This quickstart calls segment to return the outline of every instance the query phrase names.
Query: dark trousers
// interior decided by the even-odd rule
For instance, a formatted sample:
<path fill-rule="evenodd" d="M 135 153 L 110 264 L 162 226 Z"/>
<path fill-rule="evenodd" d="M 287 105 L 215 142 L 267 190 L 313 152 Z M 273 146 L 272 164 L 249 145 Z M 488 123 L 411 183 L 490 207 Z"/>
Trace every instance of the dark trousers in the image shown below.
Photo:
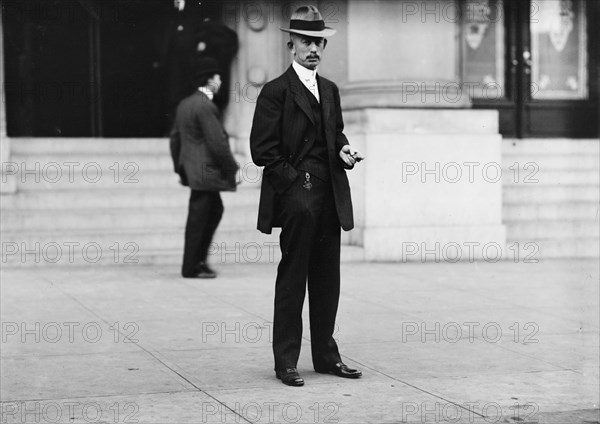
<path fill-rule="evenodd" d="M 182 271 L 182 276 L 187 277 L 192 276 L 198 272 L 197 268 L 199 264 L 206 261 L 209 247 L 215 232 L 222 217 L 224 209 L 219 192 L 191 190 L 185 234 L 185 241 Z"/>
<path fill-rule="evenodd" d="M 301 177 L 280 198 L 282 230 L 280 236 L 280 244 L 282 255 L 276 280 L 273 334 L 273 348 L 275 363 L 275 370 L 291 367 L 296 367 L 300 352 L 302 335 L 302 310 L 308 281 L 311 346 L 313 365 L 316 369 L 326 368 L 340 361 L 337 345 L 333 338 L 340 291 L 340 227 L 330 183 L 311 177 L 312 187 L 310 191 L 303 187 L 305 173 L 301 171 Z"/>

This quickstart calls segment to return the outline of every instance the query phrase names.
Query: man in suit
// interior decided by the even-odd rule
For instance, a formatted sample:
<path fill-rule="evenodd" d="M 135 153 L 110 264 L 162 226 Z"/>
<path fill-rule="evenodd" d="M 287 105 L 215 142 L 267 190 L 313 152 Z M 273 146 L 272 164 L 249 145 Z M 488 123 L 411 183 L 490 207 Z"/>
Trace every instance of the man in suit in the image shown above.
<path fill-rule="evenodd" d="M 326 27 L 319 11 L 314 6 L 302 6 L 292 15 L 289 28 L 280 28 L 290 34 L 289 47 L 295 60 L 285 73 L 264 86 L 258 98 L 250 138 L 250 144 L 253 161 L 264 168 L 259 209 L 258 230 L 270 234 L 273 227 L 281 227 L 280 244 L 282 255 L 276 278 L 273 335 L 273 347 L 276 375 L 285 385 L 301 386 L 305 383 L 298 373 L 297 368 L 302 336 L 302 310 L 308 281 L 312 361 L 315 371 L 350 378 L 358 378 L 363 374 L 358 370 L 349 368 L 342 362 L 333 334 L 340 293 L 340 226 L 345 230 L 351 230 L 354 224 L 349 185 L 345 169 L 350 169 L 364 156 L 350 147 L 344 134 L 339 92 L 335 84 L 316 73 L 327 41 L 325 37 L 333 35 L 336 31 Z"/>
<path fill-rule="evenodd" d="M 195 84 L 198 88 L 195 92 L 181 101 L 177 108 L 174 125 L 171 133 L 170 146 L 175 172 L 179 174 L 183 185 L 189 186 L 191 190 L 185 236 L 185 243 L 182 270 L 182 276 L 186 278 L 213 278 L 217 275 L 206 263 L 209 247 L 224 210 L 219 191 L 235 191 L 236 185 L 235 178 L 238 166 L 230 149 L 227 135 L 222 125 L 220 112 L 212 100 L 221 85 L 219 65 L 214 58 L 201 58 L 196 62 Z"/>

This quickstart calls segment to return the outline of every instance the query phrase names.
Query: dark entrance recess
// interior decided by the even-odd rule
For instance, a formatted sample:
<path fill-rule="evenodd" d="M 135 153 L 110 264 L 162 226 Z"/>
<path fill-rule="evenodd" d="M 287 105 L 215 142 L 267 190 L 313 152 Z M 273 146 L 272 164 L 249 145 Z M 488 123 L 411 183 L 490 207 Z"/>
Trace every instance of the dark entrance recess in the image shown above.
<path fill-rule="evenodd" d="M 177 11 L 173 0 L 2 0 L 5 56 L 7 132 L 9 136 L 58 137 L 161 137 L 168 134 L 173 108 L 179 99 L 192 91 L 190 66 L 195 55 L 206 53 L 215 55 L 210 42 L 204 52 L 198 52 L 198 43 L 209 39 L 213 31 L 221 31 L 220 35 L 228 40 L 228 49 L 219 49 L 221 65 L 225 68 L 223 90 L 227 92 L 230 63 L 237 49 L 236 34 L 219 24 L 221 9 L 218 1 L 187 1 L 183 11 Z M 226 105 L 226 96 L 215 99 L 222 108 Z"/>
<path fill-rule="evenodd" d="M 507 137 L 549 137 L 594 138 L 599 136 L 600 33 L 596 24 L 600 16 L 600 1 L 594 0 L 465 0 L 466 18 L 463 24 L 464 46 L 464 80 L 476 86 L 473 102 L 473 108 L 498 109 L 500 117 L 500 132 Z M 495 89 L 477 91 L 477 87 L 485 84 Z"/>

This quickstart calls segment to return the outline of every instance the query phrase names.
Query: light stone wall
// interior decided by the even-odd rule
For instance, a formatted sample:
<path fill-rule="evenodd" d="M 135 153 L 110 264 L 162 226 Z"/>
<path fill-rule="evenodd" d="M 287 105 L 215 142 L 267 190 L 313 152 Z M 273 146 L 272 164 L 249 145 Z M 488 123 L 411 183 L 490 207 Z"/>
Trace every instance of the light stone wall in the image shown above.
<path fill-rule="evenodd" d="M 342 103 L 345 110 L 346 133 L 351 143 L 368 157 L 350 173 L 357 228 L 350 237 L 351 243 L 363 246 L 366 260 L 467 260 L 502 257 L 506 236 L 502 222 L 501 137 L 498 131 L 498 112 L 472 110 L 469 96 L 461 90 L 460 57 L 460 27 L 457 17 L 458 2 L 447 0 L 427 0 L 416 2 L 408 0 L 372 2 L 364 0 L 347 1 L 348 79 L 341 85 Z"/>
<path fill-rule="evenodd" d="M 367 157 L 350 174 L 357 229 L 356 244 L 363 244 L 366 260 L 424 260 L 425 250 L 438 249 L 437 258 L 452 260 L 460 254 L 462 260 L 479 259 L 485 254 L 494 259 L 496 246 L 504 250 L 506 235 L 502 220 L 501 138 L 498 132 L 496 111 L 405 109 L 364 109 L 346 113 L 347 135 L 353 145 Z"/>
<path fill-rule="evenodd" d="M 349 81 L 406 80 L 418 82 L 433 81 L 457 81 L 458 75 L 459 51 L 456 44 L 458 26 L 442 6 L 448 3 L 448 0 L 432 1 L 383 1 L 375 2 L 364 0 L 351 0 L 348 4 L 350 18 L 348 23 L 349 33 L 348 38 L 350 67 Z"/>

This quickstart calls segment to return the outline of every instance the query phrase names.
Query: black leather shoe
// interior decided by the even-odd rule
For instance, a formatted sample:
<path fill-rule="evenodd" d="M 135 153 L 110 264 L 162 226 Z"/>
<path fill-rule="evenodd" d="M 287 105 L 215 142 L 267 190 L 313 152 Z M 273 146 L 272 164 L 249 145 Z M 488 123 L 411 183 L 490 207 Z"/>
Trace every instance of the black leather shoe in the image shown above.
<path fill-rule="evenodd" d="M 332 367 L 328 368 L 319 369 L 315 368 L 316 373 L 331 373 L 337 376 L 345 378 L 352 378 L 354 379 L 362 377 L 362 372 L 359 370 L 350 368 L 342 362 L 339 362 Z"/>
<path fill-rule="evenodd" d="M 289 386 L 304 386 L 304 380 L 300 377 L 298 372 L 296 368 L 287 368 L 280 370 L 276 371 L 276 377 L 279 379 L 285 384 Z"/>
<path fill-rule="evenodd" d="M 205 263 L 201 263 L 199 269 L 199 275 L 203 275 L 203 276 L 198 278 L 215 278 L 217 275 L 217 273 L 206 265 Z"/>
<path fill-rule="evenodd" d="M 184 276 L 184 278 L 196 278 L 205 279 L 216 278 L 217 273 L 210 268 L 204 263 L 201 263 L 197 268 L 197 272 L 194 274 L 188 276 Z"/>

